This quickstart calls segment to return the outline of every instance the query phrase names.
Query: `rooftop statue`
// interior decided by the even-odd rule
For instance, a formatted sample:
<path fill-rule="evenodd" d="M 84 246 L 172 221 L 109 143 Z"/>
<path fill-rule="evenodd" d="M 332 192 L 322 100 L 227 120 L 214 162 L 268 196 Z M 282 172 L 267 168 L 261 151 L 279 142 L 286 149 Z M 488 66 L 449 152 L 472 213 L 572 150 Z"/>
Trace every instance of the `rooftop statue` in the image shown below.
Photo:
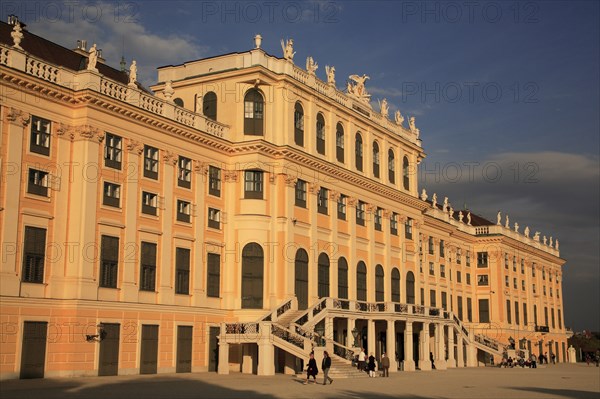
<path fill-rule="evenodd" d="M 553 247 L 553 238 L 554 237 L 550 236 L 549 241 L 549 246 L 552 247 Z"/>
<path fill-rule="evenodd" d="M 309 56 L 306 61 L 306 69 L 310 75 L 311 73 L 313 76 L 318 68 L 318 64 L 315 62 L 314 62 L 313 58 Z"/>
<path fill-rule="evenodd" d="M 409 119 L 409 127 L 410 131 L 416 135 L 418 139 L 420 132 L 420 131 L 416 126 L 415 121 L 415 117 L 413 116 L 412 115 Z"/>
<path fill-rule="evenodd" d="M 437 195 L 435 192 L 432 197 L 432 206 L 433 208 L 437 208 Z"/>
<path fill-rule="evenodd" d="M 449 214 L 450 218 L 453 218 L 454 212 L 454 210 L 452 206 L 450 206 L 449 209 Z"/>
<path fill-rule="evenodd" d="M 327 77 L 327 83 L 331 85 L 335 85 L 335 67 L 326 65 L 325 69 Z"/>
<path fill-rule="evenodd" d="M 544 234 L 543 239 L 543 244 L 546 245 L 547 245 L 547 238 Z"/>
<path fill-rule="evenodd" d="M 262 41 L 262 36 L 259 34 L 257 34 L 254 36 L 255 46 L 256 49 L 260 49 Z"/>
<path fill-rule="evenodd" d="M 444 200 L 442 210 L 445 214 L 446 213 L 448 208 L 448 197 L 445 197 Z"/>
<path fill-rule="evenodd" d="M 530 231 L 529 226 L 526 226 L 526 227 L 524 231 L 525 236 L 529 238 Z"/>
<path fill-rule="evenodd" d="M 201 114 L 203 113 L 203 95 L 199 93 L 196 96 L 196 108 L 195 112 Z"/>
<path fill-rule="evenodd" d="M 509 218 L 508 214 L 506 215 L 505 224 L 505 228 L 506 228 L 510 229 Z"/>
<path fill-rule="evenodd" d="M 556 239 L 555 244 L 555 249 L 558 250 L 559 250 L 559 241 L 560 240 Z"/>
<path fill-rule="evenodd" d="M 281 39 L 281 45 L 283 52 L 283 58 L 289 61 L 293 61 L 293 58 L 296 52 L 293 51 L 293 39 L 288 39 L 285 43 L 283 39 Z"/>
<path fill-rule="evenodd" d="M 462 223 L 463 223 L 463 220 L 464 216 L 462 212 L 463 211 L 459 211 L 458 218 L 459 222 Z"/>
<path fill-rule="evenodd" d="M 533 241 L 534 240 L 538 242 L 540 241 L 540 232 L 536 231 L 533 237 Z"/>
<path fill-rule="evenodd" d="M 164 91 L 163 92 L 166 99 L 166 100 L 170 102 L 172 97 L 174 93 L 174 90 L 172 86 L 172 81 L 170 80 L 165 83 Z"/>
<path fill-rule="evenodd" d="M 421 198 L 421 200 L 426 201 L 428 197 L 427 193 L 425 189 L 422 189 Z"/>
<path fill-rule="evenodd" d="M 394 115 L 396 125 L 402 126 L 403 123 L 405 118 L 404 117 L 401 113 L 400 110 L 397 110 Z"/>
<path fill-rule="evenodd" d="M 518 233 L 519 228 L 519 224 L 516 222 L 515 221 L 514 227 L 514 231 Z"/>
<path fill-rule="evenodd" d="M 467 225 L 471 226 L 471 214 L 472 213 L 468 212 L 467 217 Z"/>
<path fill-rule="evenodd" d="M 379 102 L 380 108 L 380 112 L 383 117 L 387 119 L 389 115 L 389 108 L 388 104 L 387 99 L 384 98 L 383 100 Z"/>
<path fill-rule="evenodd" d="M 135 85 L 135 83 L 137 80 L 137 67 L 136 62 L 134 59 L 130 67 L 129 76 L 129 85 Z"/>
<path fill-rule="evenodd" d="M 98 56 L 97 51 L 96 44 L 94 43 L 89 52 L 87 70 L 95 71 L 97 72 L 98 71 L 96 67 Z"/>
<path fill-rule="evenodd" d="M 357 75 L 350 75 L 349 77 L 350 81 L 354 82 L 355 84 L 348 82 L 347 88 L 348 94 L 356 97 L 360 100 L 364 102 L 369 103 L 370 99 L 370 94 L 368 94 L 365 88 L 365 81 L 371 78 L 365 74 L 361 76 Z"/>
<path fill-rule="evenodd" d="M 501 225 L 501 211 L 498 211 L 497 216 L 497 225 Z"/>
<path fill-rule="evenodd" d="M 23 36 L 21 24 L 18 20 L 15 24 L 11 33 L 11 37 L 13 38 L 13 47 L 14 47 L 18 49 L 22 49 L 20 45 L 24 35 Z"/>

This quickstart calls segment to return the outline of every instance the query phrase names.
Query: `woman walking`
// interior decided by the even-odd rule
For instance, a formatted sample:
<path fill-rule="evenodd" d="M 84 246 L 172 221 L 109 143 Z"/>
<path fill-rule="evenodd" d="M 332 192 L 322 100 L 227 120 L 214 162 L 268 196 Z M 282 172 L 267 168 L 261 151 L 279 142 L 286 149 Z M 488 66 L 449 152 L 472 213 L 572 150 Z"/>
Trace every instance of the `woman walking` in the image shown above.
<path fill-rule="evenodd" d="M 368 359 L 368 365 L 369 377 L 373 377 L 375 376 L 374 374 L 376 365 L 375 364 L 375 358 L 373 354 L 374 353 L 371 353 Z"/>
<path fill-rule="evenodd" d="M 327 351 L 324 351 L 324 357 L 322 363 L 322 369 L 324 374 L 324 378 L 323 385 L 326 385 L 328 379 L 331 385 L 333 381 L 333 379 L 328 376 L 328 373 L 331 367 L 331 359 Z"/>
<path fill-rule="evenodd" d="M 304 385 L 308 384 L 309 379 L 312 375 L 314 382 L 315 384 L 316 382 L 316 375 L 318 374 L 318 370 L 316 361 L 314 358 L 314 354 L 315 353 L 311 352 L 310 357 L 307 368 L 307 376 Z"/>

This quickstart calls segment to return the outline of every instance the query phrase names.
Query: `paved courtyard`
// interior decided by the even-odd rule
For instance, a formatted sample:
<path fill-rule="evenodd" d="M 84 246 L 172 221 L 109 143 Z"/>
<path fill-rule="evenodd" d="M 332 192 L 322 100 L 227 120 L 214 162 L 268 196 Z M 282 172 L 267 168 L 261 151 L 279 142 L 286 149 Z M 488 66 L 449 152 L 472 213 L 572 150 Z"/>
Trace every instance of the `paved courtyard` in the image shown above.
<path fill-rule="evenodd" d="M 446 371 L 400 373 L 392 374 L 391 378 L 338 379 L 331 385 L 302 385 L 302 381 L 293 376 L 280 375 L 265 377 L 237 374 L 222 376 L 212 373 L 80 378 L 64 379 L 14 380 L 0 382 L 0 395 L 1 399 L 20 398 L 33 398 L 37 399 L 52 398 L 62 399 L 77 398 L 199 398 L 305 398 L 456 398 L 464 399 L 471 398 L 583 398 L 598 399 L 600 395 L 600 369 L 583 364 L 571 365 L 562 364 L 538 369 L 501 369 L 495 368 L 453 369 Z"/>

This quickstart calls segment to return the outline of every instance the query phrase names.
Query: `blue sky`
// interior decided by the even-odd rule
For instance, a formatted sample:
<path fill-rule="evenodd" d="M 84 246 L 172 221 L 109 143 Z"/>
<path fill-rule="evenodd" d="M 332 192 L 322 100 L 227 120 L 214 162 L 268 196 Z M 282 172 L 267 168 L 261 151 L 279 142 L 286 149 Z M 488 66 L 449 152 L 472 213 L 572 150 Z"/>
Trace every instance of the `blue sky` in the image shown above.
<path fill-rule="evenodd" d="M 561 240 L 561 256 L 567 260 L 564 275 L 565 322 L 569 327 L 600 330 L 599 184 L 600 176 L 599 1 L 501 1 L 491 2 L 345 1 L 267 2 L 161 1 L 105 3 L 7 2 L 1 4 L 2 18 L 11 13 L 19 15 L 30 31 L 72 48 L 79 38 L 98 43 L 109 63 L 117 67 L 123 51 L 128 63 L 136 58 L 139 78 L 147 85 L 156 82 L 156 67 L 229 52 L 246 51 L 253 47 L 253 35 L 262 34 L 264 50 L 281 57 L 280 38 L 294 38 L 297 64 L 302 66 L 309 55 L 320 65 L 316 74 L 325 79 L 325 65 L 335 65 L 337 84 L 341 87 L 349 74 L 368 74 L 367 89 L 376 98 L 388 98 L 392 112 L 399 107 L 404 115 L 415 115 L 427 157 L 422 167 L 430 173 L 420 173 L 421 186 L 441 197 L 447 196 L 457 209 L 465 205 L 495 221 L 497 209 L 509 214 L 512 221 Z M 492 179 L 499 170 L 502 177 Z M 472 164 L 472 179 L 467 164 Z"/>

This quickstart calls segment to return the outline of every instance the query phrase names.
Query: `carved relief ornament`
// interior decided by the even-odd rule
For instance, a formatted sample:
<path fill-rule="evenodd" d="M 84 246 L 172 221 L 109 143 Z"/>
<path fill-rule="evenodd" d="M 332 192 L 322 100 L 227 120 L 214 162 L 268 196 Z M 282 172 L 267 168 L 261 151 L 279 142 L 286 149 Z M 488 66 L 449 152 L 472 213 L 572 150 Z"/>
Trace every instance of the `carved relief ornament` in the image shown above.
<path fill-rule="evenodd" d="M 31 117 L 30 119 L 30 114 L 24 112 L 24 111 L 14 108 L 11 107 L 7 115 L 7 119 L 14 124 L 20 125 L 24 127 L 28 125 L 30 123 Z"/>

